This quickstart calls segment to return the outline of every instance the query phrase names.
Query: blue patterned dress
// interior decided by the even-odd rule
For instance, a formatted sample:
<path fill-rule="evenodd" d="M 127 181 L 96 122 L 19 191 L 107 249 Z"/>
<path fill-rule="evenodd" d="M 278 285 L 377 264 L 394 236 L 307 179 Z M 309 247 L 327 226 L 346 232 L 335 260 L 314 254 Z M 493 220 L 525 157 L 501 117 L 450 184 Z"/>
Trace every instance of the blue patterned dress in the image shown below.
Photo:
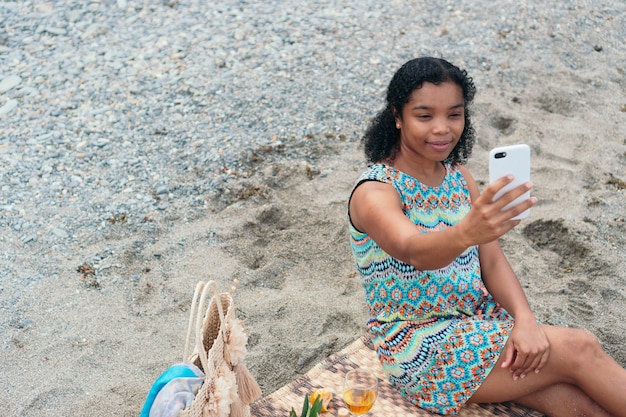
<path fill-rule="evenodd" d="M 419 270 L 387 254 L 366 234 L 359 231 L 350 223 L 351 246 L 362 281 L 371 317 L 368 324 L 378 356 L 391 383 L 411 402 L 425 409 L 441 414 L 456 414 L 482 383 L 498 359 L 513 327 L 513 319 L 488 293 L 482 280 L 477 247 L 469 248 L 446 267 L 436 270 Z M 458 223 L 471 208 L 471 200 L 465 179 L 457 167 L 446 164 L 446 175 L 440 186 L 432 187 L 420 183 L 414 178 L 387 165 L 377 164 L 372 166 L 361 175 L 355 187 L 366 181 L 377 181 L 393 185 L 401 197 L 404 213 L 422 233 L 439 231 Z"/>

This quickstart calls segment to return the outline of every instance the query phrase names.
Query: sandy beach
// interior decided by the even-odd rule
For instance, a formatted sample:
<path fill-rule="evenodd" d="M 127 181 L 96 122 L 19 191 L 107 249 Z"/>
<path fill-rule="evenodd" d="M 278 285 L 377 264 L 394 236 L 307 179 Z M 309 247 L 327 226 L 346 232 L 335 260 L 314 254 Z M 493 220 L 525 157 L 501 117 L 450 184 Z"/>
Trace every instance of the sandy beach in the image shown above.
<path fill-rule="evenodd" d="M 532 179 L 539 202 L 528 218 L 501 240 L 539 321 L 591 330 L 619 363 L 626 367 L 626 54 L 626 5 L 620 0 L 565 2 L 553 11 L 540 1 L 447 3 L 438 6 L 412 2 L 365 2 L 349 6 L 330 1 L 273 3 L 232 1 L 209 5 L 194 1 L 146 2 L 93 0 L 80 7 L 63 1 L 0 3 L 0 221 L 0 402 L 3 416 L 138 416 L 151 383 L 168 367 L 182 360 L 191 296 L 198 280 L 215 280 L 224 291 L 230 290 L 249 334 L 247 365 L 267 395 L 364 334 L 367 312 L 348 242 L 346 204 L 352 185 L 366 165 L 359 142 L 368 121 L 382 106 L 385 87 L 394 71 L 409 58 L 426 54 L 442 56 L 468 70 L 478 89 L 473 111 L 478 140 L 468 166 L 483 188 L 488 180 L 488 150 L 497 146 L 527 142 L 532 151 Z M 84 60 L 73 73 L 67 61 Z"/>

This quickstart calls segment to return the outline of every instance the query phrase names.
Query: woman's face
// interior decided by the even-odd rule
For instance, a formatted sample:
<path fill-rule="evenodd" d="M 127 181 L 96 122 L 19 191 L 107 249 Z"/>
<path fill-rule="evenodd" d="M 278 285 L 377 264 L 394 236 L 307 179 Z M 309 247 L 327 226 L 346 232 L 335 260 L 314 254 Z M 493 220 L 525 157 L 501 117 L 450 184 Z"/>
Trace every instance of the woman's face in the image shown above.
<path fill-rule="evenodd" d="M 458 142 L 463 132 L 465 125 L 464 111 L 465 107 L 461 87 L 452 82 L 445 82 L 438 85 L 430 83 L 424 83 L 421 88 L 414 90 L 402 110 L 402 119 L 396 117 L 396 125 L 400 130 L 400 151 L 404 156 L 438 162 L 445 160 L 450 154 Z"/>

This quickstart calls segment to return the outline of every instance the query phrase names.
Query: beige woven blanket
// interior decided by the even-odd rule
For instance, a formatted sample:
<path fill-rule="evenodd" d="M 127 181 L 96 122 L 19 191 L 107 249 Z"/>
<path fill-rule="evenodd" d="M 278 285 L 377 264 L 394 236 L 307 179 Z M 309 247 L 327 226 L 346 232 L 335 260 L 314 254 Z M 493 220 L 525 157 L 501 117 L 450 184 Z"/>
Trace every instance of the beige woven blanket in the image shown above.
<path fill-rule="evenodd" d="M 399 417 L 434 416 L 438 415 L 416 407 L 403 398 L 387 381 L 375 353 L 371 348 L 367 337 L 363 336 L 342 350 L 318 364 L 307 373 L 271 394 L 257 401 L 251 405 L 251 415 L 257 417 L 287 417 L 292 406 L 299 415 L 301 411 L 304 397 L 317 388 L 324 388 L 333 392 L 333 399 L 330 404 L 328 412 L 321 415 L 330 417 L 335 416 L 339 408 L 344 407 L 341 397 L 341 392 L 344 376 L 349 370 L 359 367 L 367 368 L 377 374 L 380 381 L 378 398 L 368 417 L 385 417 L 392 416 Z M 498 404 L 470 405 L 461 410 L 460 417 L 475 416 L 504 416 L 527 417 L 541 417 L 541 414 L 512 403 Z"/>

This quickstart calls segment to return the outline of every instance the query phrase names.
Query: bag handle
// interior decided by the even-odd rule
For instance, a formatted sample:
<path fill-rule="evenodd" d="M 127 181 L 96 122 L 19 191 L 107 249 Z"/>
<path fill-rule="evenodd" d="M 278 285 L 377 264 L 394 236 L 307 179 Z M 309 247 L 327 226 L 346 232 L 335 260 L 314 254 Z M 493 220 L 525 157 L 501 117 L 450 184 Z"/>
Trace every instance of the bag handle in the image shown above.
<path fill-rule="evenodd" d="M 195 333 L 196 337 L 195 346 L 203 368 L 205 375 L 213 375 L 215 371 L 212 360 L 210 369 L 209 366 L 208 354 L 205 348 L 203 338 L 203 321 L 207 313 L 207 301 L 210 291 L 213 290 L 213 299 L 215 299 L 220 319 L 220 323 L 218 331 L 224 337 L 226 323 L 221 298 L 215 281 L 211 280 L 206 282 L 201 281 L 197 284 L 192 301 L 192 308 L 190 314 L 190 318 L 184 352 L 184 356 L 183 361 L 187 360 L 191 343 L 191 336 L 195 318 Z"/>
<path fill-rule="evenodd" d="M 196 316 L 198 309 L 198 300 L 204 288 L 205 284 L 203 281 L 199 281 L 196 286 L 193 296 L 190 310 L 190 314 L 187 333 L 186 338 L 183 357 L 183 362 L 188 361 L 190 353 L 191 339 L 195 325 L 194 326 Z"/>

